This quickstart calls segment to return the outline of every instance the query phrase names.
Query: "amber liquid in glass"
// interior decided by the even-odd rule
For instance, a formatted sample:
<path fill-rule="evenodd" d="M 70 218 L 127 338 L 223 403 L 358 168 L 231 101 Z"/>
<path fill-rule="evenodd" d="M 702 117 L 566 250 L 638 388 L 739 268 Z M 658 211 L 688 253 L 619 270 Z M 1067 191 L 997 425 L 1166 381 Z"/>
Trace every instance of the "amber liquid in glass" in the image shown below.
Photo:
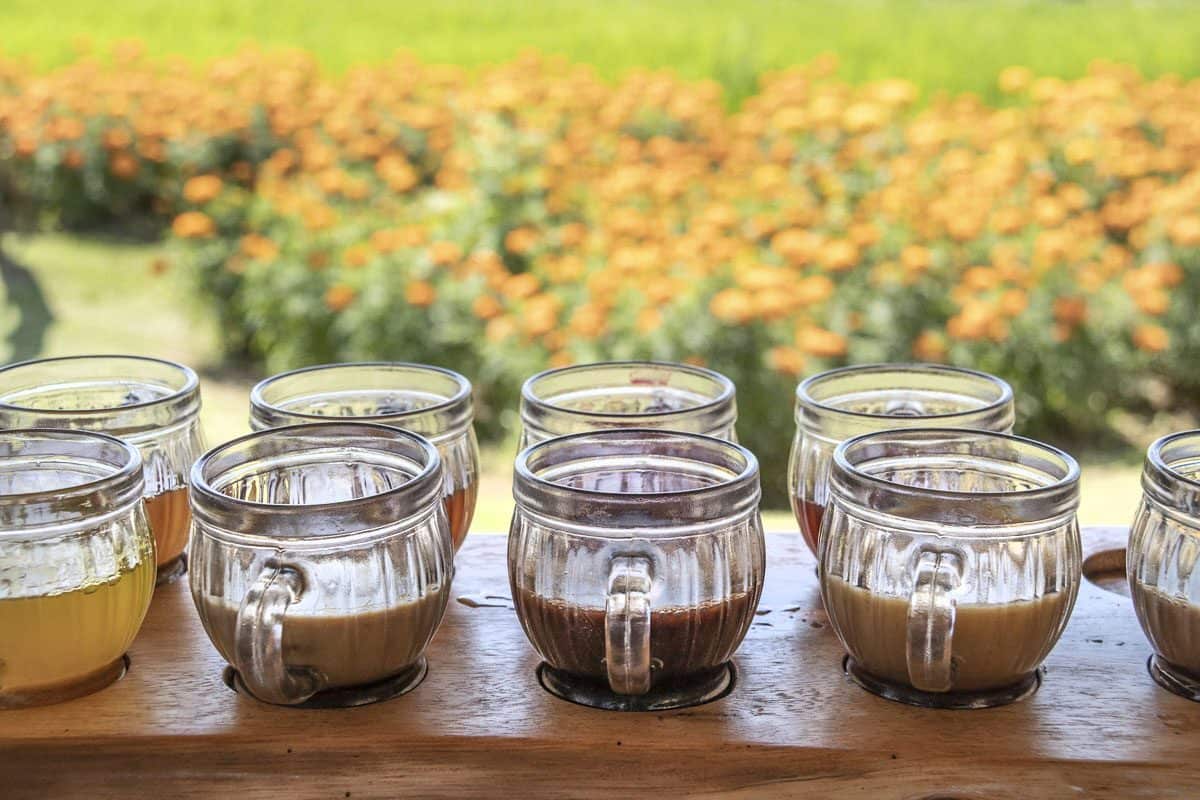
<path fill-rule="evenodd" d="M 753 618 L 754 606 L 748 593 L 736 593 L 723 600 L 706 602 L 694 606 L 653 609 L 650 615 L 650 652 L 653 664 L 652 687 L 659 689 L 720 667 L 731 658 Z M 514 596 L 518 612 L 551 666 L 564 672 L 606 684 L 605 647 L 605 610 L 565 603 L 527 591 L 517 591 Z"/>
<path fill-rule="evenodd" d="M 67 699 L 96 690 L 120 675 L 123 669 L 121 658 L 139 629 L 154 588 L 155 567 L 148 559 L 111 580 L 54 595 L 0 599 L 0 708 L 43 704 Z"/>
<path fill-rule="evenodd" d="M 814 554 L 818 553 L 819 534 L 825 509 L 823 505 L 818 504 L 803 500 L 798 500 L 799 511 L 798 516 L 802 535 Z"/>
<path fill-rule="evenodd" d="M 468 532 L 476 504 L 478 487 L 478 483 L 473 481 L 466 486 L 455 491 L 444 499 L 444 503 L 449 520 L 455 553 L 460 548 Z"/>
<path fill-rule="evenodd" d="M 177 560 L 183 553 L 189 537 L 191 517 L 189 503 L 188 490 L 185 486 L 145 498 L 145 505 L 156 546 L 157 564 L 160 568 Z"/>

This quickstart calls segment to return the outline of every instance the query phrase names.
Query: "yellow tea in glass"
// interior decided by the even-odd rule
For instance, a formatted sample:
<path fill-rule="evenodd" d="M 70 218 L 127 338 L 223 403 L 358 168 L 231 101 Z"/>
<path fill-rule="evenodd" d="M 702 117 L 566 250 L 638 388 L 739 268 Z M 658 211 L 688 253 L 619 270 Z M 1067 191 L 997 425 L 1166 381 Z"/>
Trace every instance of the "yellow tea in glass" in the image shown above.
<path fill-rule="evenodd" d="M 119 678 L 125 668 L 124 654 L 139 629 L 153 594 L 155 575 L 154 546 L 142 500 L 144 484 L 140 457 L 135 447 L 104 435 L 72 431 L 18 430 L 0 432 L 0 709 L 58 702 L 95 691 Z"/>

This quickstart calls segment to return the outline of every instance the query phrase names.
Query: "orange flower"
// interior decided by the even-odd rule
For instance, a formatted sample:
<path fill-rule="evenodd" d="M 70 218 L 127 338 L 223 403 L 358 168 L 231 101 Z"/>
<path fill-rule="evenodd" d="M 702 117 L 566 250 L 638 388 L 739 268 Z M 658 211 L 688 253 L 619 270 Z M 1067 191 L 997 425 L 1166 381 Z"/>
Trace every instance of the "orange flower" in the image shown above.
<path fill-rule="evenodd" d="M 528 227 L 519 227 L 511 230 L 506 234 L 504 242 L 507 251 L 516 255 L 525 255 L 537 244 L 539 237 L 536 231 Z"/>
<path fill-rule="evenodd" d="M 441 266 L 450 266 L 457 263 L 462 257 L 462 249 L 457 243 L 449 241 L 434 241 L 429 247 L 429 253 L 431 261 L 436 265 Z"/>
<path fill-rule="evenodd" d="M 326 306 L 336 312 L 340 312 L 350 305 L 357 296 L 357 292 L 350 286 L 343 284 L 334 284 L 327 289 L 324 298 Z"/>
<path fill-rule="evenodd" d="M 502 313 L 503 308 L 499 301 L 493 296 L 485 294 L 477 297 L 472 304 L 472 311 L 480 320 L 490 320 Z"/>
<path fill-rule="evenodd" d="M 783 374 L 798 378 L 804 371 L 807 357 L 797 347 L 782 345 L 771 348 L 767 354 L 767 362 L 771 368 Z"/>
<path fill-rule="evenodd" d="M 1165 351 L 1170 345 L 1170 335 L 1165 329 L 1158 325 L 1152 324 L 1144 324 L 1138 326 L 1134 331 L 1132 336 L 1133 342 L 1137 348 L 1150 353 L 1159 353 Z"/>
<path fill-rule="evenodd" d="M 536 276 L 531 273 L 520 273 L 506 278 L 501 287 L 501 291 L 504 296 L 511 300 L 528 298 L 534 295 L 540 288 L 540 282 Z"/>
<path fill-rule="evenodd" d="M 1150 315 L 1157 316 L 1166 312 L 1170 305 L 1170 297 L 1167 292 L 1161 289 L 1152 289 L 1136 294 L 1133 299 L 1135 303 L 1142 312 Z"/>
<path fill-rule="evenodd" d="M 829 241 L 821 250 L 820 261 L 827 269 L 837 272 L 849 269 L 855 266 L 859 260 L 859 251 L 857 246 L 851 241 L 844 239 Z"/>
<path fill-rule="evenodd" d="M 252 233 L 243 236 L 240 242 L 240 251 L 251 259 L 266 262 L 274 261 L 279 256 L 279 247 L 273 240 L 258 234 Z"/>
<path fill-rule="evenodd" d="M 913 343 L 912 350 L 914 357 L 922 361 L 931 362 L 940 362 L 944 360 L 947 354 L 947 347 L 941 334 L 935 331 L 927 330 L 919 334 Z"/>
<path fill-rule="evenodd" d="M 184 198 L 187 202 L 197 205 L 208 203 L 219 195 L 223 187 L 221 179 L 214 175 L 200 175 L 189 179 L 184 183 L 183 194 Z"/>
<path fill-rule="evenodd" d="M 357 243 L 347 248 L 343 253 L 342 260 L 346 266 L 354 268 L 360 268 L 369 263 L 373 255 L 372 247 L 366 243 Z"/>
<path fill-rule="evenodd" d="M 491 342 L 496 343 L 504 341 L 516 334 L 517 330 L 517 326 L 514 320 L 508 316 L 498 316 L 488 321 L 485 330 L 485 337 Z"/>
<path fill-rule="evenodd" d="M 172 224 L 172 233 L 181 238 L 208 238 L 214 236 L 216 232 L 215 222 L 209 216 L 197 211 L 189 211 L 181 214 L 175 218 Z"/>
<path fill-rule="evenodd" d="M 652 334 L 662 326 L 663 322 L 662 314 L 657 308 L 651 307 L 645 307 L 639 312 L 635 323 L 635 327 L 638 332 L 644 335 Z"/>
<path fill-rule="evenodd" d="M 750 320 L 754 313 L 754 303 L 750 294 L 741 288 L 726 288 L 716 293 L 711 299 L 709 305 L 710 312 L 719 320 L 726 323 L 743 324 Z"/>
<path fill-rule="evenodd" d="M 1069 326 L 1073 326 L 1082 323 L 1087 319 L 1088 311 L 1087 301 L 1080 297 L 1063 296 L 1055 299 L 1053 306 L 1053 312 L 1055 319 L 1059 322 Z"/>
<path fill-rule="evenodd" d="M 131 179 L 137 175 L 140 170 L 140 163 L 136 157 L 126 151 L 119 151 L 111 154 L 109 160 L 109 171 L 116 177 L 125 180 Z"/>
<path fill-rule="evenodd" d="M 412 306 L 419 307 L 427 307 L 433 304 L 436 298 L 436 291 L 433 285 L 426 281 L 420 280 L 409 282 L 405 289 L 405 298 L 407 303 Z"/>
<path fill-rule="evenodd" d="M 1180 217 L 1172 222 L 1168 229 L 1168 234 L 1173 242 L 1179 246 L 1192 247 L 1200 246 L 1200 215 L 1193 214 Z"/>
<path fill-rule="evenodd" d="M 848 348 L 848 341 L 839 334 L 819 327 L 809 326 L 801 329 L 797 335 L 797 344 L 804 352 L 819 358 L 837 358 L 845 355 Z"/>

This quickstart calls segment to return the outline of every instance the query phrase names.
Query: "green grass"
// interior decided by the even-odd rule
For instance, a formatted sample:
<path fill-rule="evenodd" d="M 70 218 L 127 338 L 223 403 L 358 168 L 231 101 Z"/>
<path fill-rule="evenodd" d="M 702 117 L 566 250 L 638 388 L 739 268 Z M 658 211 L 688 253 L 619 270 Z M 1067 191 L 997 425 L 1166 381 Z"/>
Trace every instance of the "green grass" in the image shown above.
<path fill-rule="evenodd" d="M 154 275 L 152 264 L 167 253 L 162 245 L 131 245 L 63 235 L 9 236 L 0 238 L 0 252 L 35 275 L 44 290 L 54 318 L 45 338 L 41 356 L 113 352 L 158 356 L 178 360 L 195 367 L 201 373 L 203 401 L 202 420 L 210 443 L 225 441 L 247 431 L 248 391 L 258 376 L 220 366 L 215 324 L 209 315 L 189 301 L 186 280 L 179 274 Z M 1081 520 L 1085 525 L 1129 522 L 1140 494 L 1139 465 L 1134 461 L 1095 455 L 1084 459 Z M 479 505 L 473 531 L 506 531 L 511 514 L 511 463 L 513 443 L 485 448 Z M 788 510 L 765 512 L 764 521 L 769 530 L 795 530 L 795 524 Z"/>
<path fill-rule="evenodd" d="M 429 61 L 473 66 L 508 59 L 530 47 L 594 65 L 604 76 L 616 77 L 634 68 L 671 68 L 687 78 L 717 78 L 735 100 L 750 93 L 763 70 L 804 62 L 825 51 L 839 54 L 843 76 L 856 81 L 884 77 L 909 77 L 927 90 L 971 91 L 994 97 L 996 75 L 1005 65 L 1024 64 L 1043 74 L 1077 77 L 1094 58 L 1132 62 L 1151 75 L 1172 71 L 1189 76 L 1200 74 L 1200 3 L 1172 0 L 837 0 L 706 2 L 702 0 L 443 0 L 418 3 L 393 0 L 205 0 L 199 3 L 182 0 L 5 0 L 0 7 L 0 52 L 25 55 L 44 68 L 71 60 L 81 36 L 98 47 L 130 36 L 145 41 L 151 54 L 203 59 L 231 52 L 248 41 L 269 47 L 296 46 L 308 50 L 334 71 L 387 58 L 398 49 L 408 49 Z"/>

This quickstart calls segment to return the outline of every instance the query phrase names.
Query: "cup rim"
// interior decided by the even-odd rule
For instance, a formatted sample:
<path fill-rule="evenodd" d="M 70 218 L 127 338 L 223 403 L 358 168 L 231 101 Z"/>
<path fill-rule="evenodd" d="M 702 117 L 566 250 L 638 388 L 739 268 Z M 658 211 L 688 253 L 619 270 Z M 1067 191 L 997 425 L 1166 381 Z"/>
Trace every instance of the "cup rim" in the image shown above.
<path fill-rule="evenodd" d="M 128 482 L 142 477 L 142 462 L 139 450 L 133 445 L 119 438 L 99 432 L 56 428 L 16 428 L 0 430 L 0 439 L 39 438 L 70 440 L 91 440 L 116 447 L 125 453 L 126 457 L 123 463 L 110 474 L 97 478 L 58 489 L 16 493 L 0 493 L 0 505 L 23 505 L 45 501 L 50 494 L 57 500 L 72 499 L 123 488 Z"/>
<path fill-rule="evenodd" d="M 565 415 L 613 420 L 627 419 L 634 417 L 659 419 L 672 416 L 716 409 L 728 403 L 735 397 L 736 388 L 732 380 L 715 370 L 686 363 L 635 359 L 631 360 L 602 361 L 552 368 L 536 373 L 525 380 L 521 390 L 521 403 L 523 407 L 544 407 Z M 638 412 L 633 414 L 607 411 L 588 411 L 562 406 L 534 394 L 533 386 L 544 379 L 573 372 L 583 372 L 594 368 L 653 368 L 688 373 L 712 380 L 722 387 L 718 395 L 699 404 L 680 409 Z"/>
<path fill-rule="evenodd" d="M 1000 388 L 1000 395 L 993 401 L 969 410 L 920 415 L 902 418 L 911 421 L 918 420 L 935 422 L 993 412 L 1002 410 L 1013 402 L 1014 394 L 1010 384 L 1002 378 L 982 371 L 949 365 L 921 362 L 903 362 L 895 363 L 880 362 L 870 364 L 850 365 L 827 370 L 808 377 L 799 383 L 796 390 L 797 403 L 824 413 L 856 419 L 893 419 L 891 415 L 857 411 L 830 405 L 813 397 L 812 391 L 818 384 L 848 375 L 897 372 L 922 372 L 949 376 L 970 377 Z"/>
<path fill-rule="evenodd" d="M 277 414 L 313 422 L 326 422 L 338 420 L 360 422 L 367 424 L 382 423 L 386 420 L 394 421 L 456 408 L 471 397 L 473 389 L 469 380 L 460 373 L 443 367 L 412 362 L 382 361 L 328 363 L 299 368 L 275 374 L 256 383 L 250 393 L 251 413 Z M 264 392 L 277 383 L 302 375 L 320 372 L 333 372 L 344 369 L 357 369 L 374 368 L 386 371 L 401 370 L 435 373 L 452 380 L 458 386 L 453 395 L 428 406 L 396 413 L 334 417 L 284 409 L 265 400 L 263 396 Z"/>
<path fill-rule="evenodd" d="M 189 486 L 194 510 L 198 499 L 222 510 L 240 510 L 252 513 L 294 514 L 338 514 L 354 510 L 376 503 L 392 500 L 435 483 L 439 498 L 441 489 L 441 461 L 436 447 L 425 437 L 394 426 L 355 421 L 335 420 L 270 428 L 245 434 L 212 448 L 199 458 L 192 467 Z M 426 457 L 420 471 L 402 483 L 384 491 L 358 498 L 310 504 L 267 503 L 234 498 L 216 489 L 205 475 L 205 470 L 215 459 L 233 449 L 254 440 L 298 434 L 319 437 L 328 436 L 330 444 L 337 443 L 342 433 L 368 433 L 385 440 L 407 440 L 417 445 Z M 347 536 L 345 531 L 303 537 L 308 541 Z M 238 531 L 240 536 L 255 537 L 253 532 Z M 277 535 L 258 538 L 285 538 Z"/>
<path fill-rule="evenodd" d="M 86 355 L 62 356 L 25 360 L 0 367 L 0 376 L 25 368 L 55 363 L 112 360 L 155 364 L 171 368 L 182 374 L 184 382 L 181 387 L 164 396 L 126 405 L 79 409 L 47 409 L 13 403 L 0 398 L 0 410 L 35 414 L 48 417 L 74 417 L 112 414 L 116 412 L 126 412 L 155 407 L 186 399 L 199 389 L 199 379 L 197 373 L 191 368 L 179 362 L 150 356 L 123 354 L 88 354 Z"/>
<path fill-rule="evenodd" d="M 741 484 L 753 479 L 758 473 L 759 467 L 756 456 L 747 448 L 737 443 L 704 434 L 649 428 L 629 427 L 580 432 L 552 438 L 532 444 L 520 451 L 514 462 L 514 476 L 539 488 L 569 493 L 591 499 L 628 502 L 640 499 L 677 499 L 706 494 Z M 614 492 L 565 486 L 536 474 L 529 468 L 529 460 L 539 452 L 554 446 L 564 446 L 576 441 L 592 438 L 617 439 L 631 436 L 643 436 L 655 439 L 672 439 L 701 441 L 741 456 L 745 462 L 738 474 L 709 485 L 694 488 L 656 492 Z"/>
<path fill-rule="evenodd" d="M 834 462 L 840 469 L 882 489 L 919 492 L 923 495 L 946 500 L 962 500 L 972 498 L 991 499 L 1004 498 L 1023 499 L 1052 493 L 1078 481 L 1080 476 L 1080 468 L 1075 458 L 1057 447 L 1021 435 L 974 429 L 929 427 L 909 429 L 876 431 L 858 435 L 844 441 L 834 450 Z M 850 463 L 846 455 L 847 451 L 865 441 L 884 438 L 895 435 L 916 436 L 964 436 L 1012 441 L 1037 449 L 1062 461 L 1066 468 L 1066 475 L 1050 483 L 1035 488 L 1010 491 L 988 492 L 966 492 L 918 487 L 882 478 L 863 471 Z"/>
<path fill-rule="evenodd" d="M 1177 442 L 1191 438 L 1195 438 L 1200 444 L 1200 429 L 1191 429 L 1165 435 L 1154 441 L 1147 450 L 1146 462 L 1167 476 L 1195 490 L 1200 492 L 1200 481 L 1196 478 L 1183 474 L 1167 463 L 1163 455 L 1164 449 Z"/>

